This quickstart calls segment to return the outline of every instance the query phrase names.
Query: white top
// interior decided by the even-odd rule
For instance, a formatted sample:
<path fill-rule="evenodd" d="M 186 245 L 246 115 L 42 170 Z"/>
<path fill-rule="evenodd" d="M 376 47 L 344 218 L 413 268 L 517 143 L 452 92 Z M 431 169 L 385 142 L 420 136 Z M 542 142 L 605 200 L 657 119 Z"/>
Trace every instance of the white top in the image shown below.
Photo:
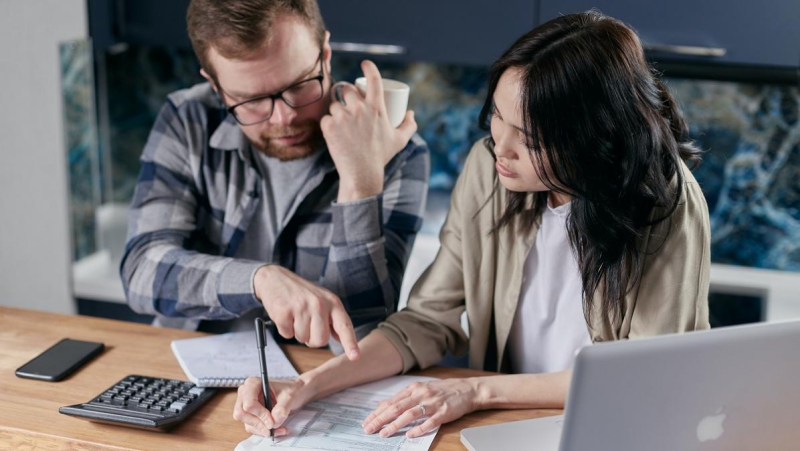
<path fill-rule="evenodd" d="M 566 220 L 569 213 L 570 203 L 554 208 L 548 206 L 542 214 L 541 225 L 532 248 L 525 262 L 519 300 L 509 338 L 509 353 L 511 368 L 514 373 L 541 373 L 562 371 L 573 367 L 576 351 L 591 342 L 582 307 L 582 285 L 576 258 L 569 243 L 566 227 Z"/>

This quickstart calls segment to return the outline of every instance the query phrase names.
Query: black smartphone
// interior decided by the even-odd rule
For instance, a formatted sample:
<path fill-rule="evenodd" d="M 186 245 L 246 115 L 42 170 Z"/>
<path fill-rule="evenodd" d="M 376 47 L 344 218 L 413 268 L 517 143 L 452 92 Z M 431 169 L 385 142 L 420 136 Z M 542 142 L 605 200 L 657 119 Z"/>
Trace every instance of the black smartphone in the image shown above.
<path fill-rule="evenodd" d="M 55 382 L 63 379 L 98 354 L 104 349 L 104 344 L 100 343 L 76 340 L 65 338 L 60 341 L 31 360 L 16 370 L 15 374 L 19 377 Z"/>

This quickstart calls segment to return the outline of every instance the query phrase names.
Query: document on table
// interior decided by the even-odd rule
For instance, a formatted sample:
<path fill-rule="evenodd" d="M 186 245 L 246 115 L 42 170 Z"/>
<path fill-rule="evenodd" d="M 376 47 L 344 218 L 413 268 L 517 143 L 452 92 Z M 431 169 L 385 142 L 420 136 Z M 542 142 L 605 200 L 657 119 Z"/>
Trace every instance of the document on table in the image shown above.
<path fill-rule="evenodd" d="M 413 382 L 432 380 L 432 378 L 413 376 L 396 376 L 384 380 L 366 384 L 349 389 L 308 404 L 302 409 L 291 415 L 285 424 L 289 430 L 289 435 L 276 438 L 274 445 L 270 438 L 254 435 L 238 444 L 234 451 L 259 451 L 277 449 L 282 451 L 301 450 L 344 451 L 427 451 L 436 435 L 438 428 L 421 437 L 411 439 L 405 438 L 405 431 L 425 420 L 418 420 L 391 437 L 382 438 L 377 434 L 369 435 L 364 433 L 361 423 L 377 406 L 379 402 L 394 395 Z"/>

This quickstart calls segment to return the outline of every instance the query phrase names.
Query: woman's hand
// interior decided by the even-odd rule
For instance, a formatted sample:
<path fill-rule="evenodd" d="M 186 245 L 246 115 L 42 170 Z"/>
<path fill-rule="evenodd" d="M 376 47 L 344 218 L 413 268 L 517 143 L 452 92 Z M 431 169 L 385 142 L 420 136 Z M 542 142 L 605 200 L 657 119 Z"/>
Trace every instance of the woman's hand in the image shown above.
<path fill-rule="evenodd" d="M 391 398 L 380 403 L 375 411 L 368 415 L 363 424 L 365 432 L 370 434 L 380 431 L 380 436 L 385 438 L 393 435 L 403 428 L 424 416 L 429 418 L 420 424 L 407 431 L 406 436 L 410 438 L 421 436 L 442 424 L 455 420 L 478 409 L 478 392 L 476 379 L 466 379 L 450 379 L 413 383 Z"/>
<path fill-rule="evenodd" d="M 270 410 L 265 407 L 260 378 L 250 377 L 239 388 L 233 414 L 234 419 L 243 423 L 247 432 L 256 435 L 268 436 L 272 427 L 275 437 L 288 434 L 287 428 L 282 426 L 289 415 L 313 399 L 315 390 L 299 378 L 291 381 L 270 381 L 270 396 L 274 407 Z"/>

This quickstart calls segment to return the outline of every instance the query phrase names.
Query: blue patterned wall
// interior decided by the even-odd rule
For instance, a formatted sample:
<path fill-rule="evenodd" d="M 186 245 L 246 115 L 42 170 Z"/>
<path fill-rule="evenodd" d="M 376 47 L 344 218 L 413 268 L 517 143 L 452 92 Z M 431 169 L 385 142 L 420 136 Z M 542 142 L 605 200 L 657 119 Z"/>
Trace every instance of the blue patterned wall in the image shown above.
<path fill-rule="evenodd" d="M 800 93 L 796 87 L 674 79 L 667 79 L 668 84 L 683 107 L 692 129 L 692 135 L 706 151 L 704 163 L 695 172 L 707 197 L 712 221 L 712 258 L 713 262 L 795 271 L 800 270 L 800 125 L 797 118 Z M 432 153 L 431 194 L 424 232 L 436 233 L 448 206 L 448 191 L 453 185 L 469 148 L 483 133 L 477 126 L 477 119 L 485 93 L 485 69 L 452 65 L 379 63 L 383 76 L 408 82 L 412 88 L 410 107 L 415 110 L 420 133 L 429 143 Z M 155 115 L 169 92 L 202 81 L 192 52 L 153 48 L 131 48 L 124 52 L 106 57 L 105 66 L 108 88 L 106 102 L 109 108 L 108 150 L 112 163 L 112 192 L 103 194 L 105 200 L 126 201 L 130 199 L 138 170 L 138 159 Z M 337 79 L 351 81 L 360 76 L 357 59 L 335 56 L 333 72 Z M 78 178 L 78 186 L 73 185 L 73 190 L 88 190 L 81 184 L 98 183 L 86 178 Z M 91 246 L 75 250 L 79 257 L 89 251 Z M 79 232 L 91 235 L 88 225 Z"/>
<path fill-rule="evenodd" d="M 681 103 L 691 126 L 692 135 L 706 151 L 704 162 L 695 173 L 705 193 L 711 214 L 712 234 L 712 258 L 714 262 L 783 270 L 800 271 L 800 124 L 798 120 L 798 105 L 800 94 L 797 87 L 793 87 L 682 80 L 671 80 L 669 85 Z"/>

